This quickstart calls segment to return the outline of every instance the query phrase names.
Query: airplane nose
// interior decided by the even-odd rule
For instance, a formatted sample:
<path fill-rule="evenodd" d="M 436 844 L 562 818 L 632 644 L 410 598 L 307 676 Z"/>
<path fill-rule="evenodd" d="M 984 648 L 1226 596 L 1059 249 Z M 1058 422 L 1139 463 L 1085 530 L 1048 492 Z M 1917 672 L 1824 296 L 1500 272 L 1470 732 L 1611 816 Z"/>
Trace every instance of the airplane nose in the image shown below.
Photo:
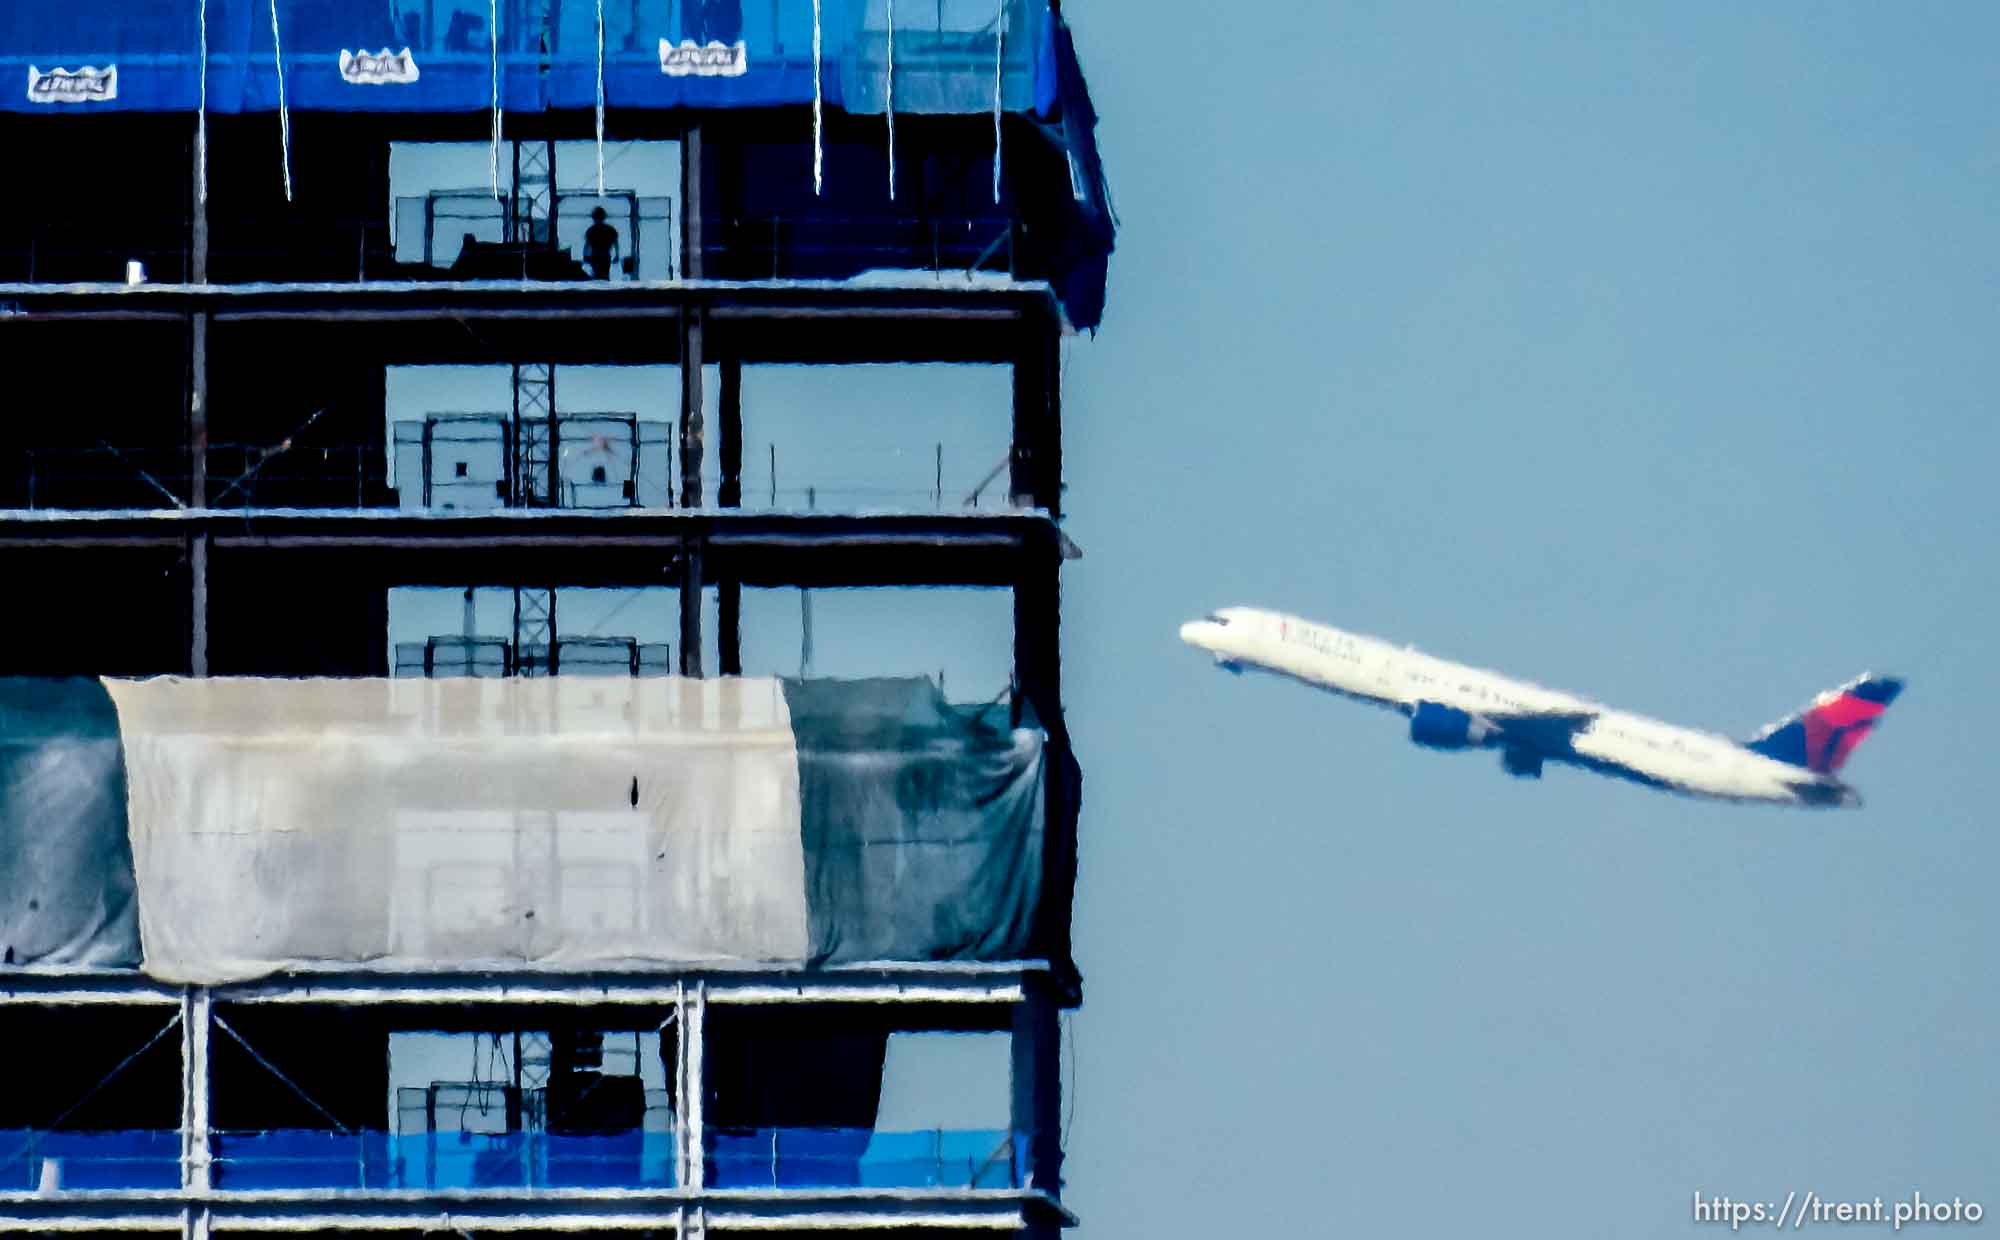
<path fill-rule="evenodd" d="M 1185 643 L 1192 645 L 1200 646 L 1204 644 L 1200 639 L 1206 626 L 1202 621 L 1189 621 L 1180 626 L 1179 633 L 1181 640 Z"/>

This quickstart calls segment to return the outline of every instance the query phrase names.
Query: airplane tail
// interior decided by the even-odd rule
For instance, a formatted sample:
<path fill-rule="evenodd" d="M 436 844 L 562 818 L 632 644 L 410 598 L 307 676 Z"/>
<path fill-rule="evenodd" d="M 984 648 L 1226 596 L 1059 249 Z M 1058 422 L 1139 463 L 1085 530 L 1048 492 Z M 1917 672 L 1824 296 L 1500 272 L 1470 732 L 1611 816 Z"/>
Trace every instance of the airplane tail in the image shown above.
<path fill-rule="evenodd" d="M 1903 681 L 1896 677 L 1865 675 L 1837 688 L 1820 694 L 1800 712 L 1768 725 L 1744 744 L 1754 752 L 1822 774 L 1836 774 L 1860 742 L 1872 731 L 1885 711 L 1903 689 Z"/>

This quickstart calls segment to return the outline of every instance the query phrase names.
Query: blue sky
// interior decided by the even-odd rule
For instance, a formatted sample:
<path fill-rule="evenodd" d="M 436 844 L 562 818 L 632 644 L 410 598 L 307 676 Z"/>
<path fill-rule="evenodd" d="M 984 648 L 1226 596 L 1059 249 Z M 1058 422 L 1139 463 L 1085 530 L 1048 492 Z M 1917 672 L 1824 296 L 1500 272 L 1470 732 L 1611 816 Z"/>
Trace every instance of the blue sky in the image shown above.
<path fill-rule="evenodd" d="M 1255 1234 L 1683 1235 L 1693 1196 L 1961 1197 L 2000 1205 L 1993 1152 L 2000 1129 L 1991 750 L 2000 679 L 1986 647 L 1999 594 L 1993 506 L 2000 326 L 1994 212 L 2000 181 L 2000 11 L 1974 4 L 1180 6 L 1094 0 L 1066 5 L 1103 120 L 1100 133 L 1123 221 L 1104 330 L 1067 351 L 1068 528 L 1087 556 L 1065 570 L 1065 690 L 1087 782 L 1077 928 L 1087 1003 L 1074 1019 L 1069 1194 L 1089 1236 Z M 1911 686 L 1846 770 L 1868 804 L 1841 814 L 1708 805 L 1560 769 L 1538 782 L 1508 780 L 1492 756 L 1421 753 L 1394 719 L 1272 680 L 1221 676 L 1175 638 L 1179 621 L 1226 603 L 1277 607 L 1738 737 L 1866 668 L 1904 673 Z"/>

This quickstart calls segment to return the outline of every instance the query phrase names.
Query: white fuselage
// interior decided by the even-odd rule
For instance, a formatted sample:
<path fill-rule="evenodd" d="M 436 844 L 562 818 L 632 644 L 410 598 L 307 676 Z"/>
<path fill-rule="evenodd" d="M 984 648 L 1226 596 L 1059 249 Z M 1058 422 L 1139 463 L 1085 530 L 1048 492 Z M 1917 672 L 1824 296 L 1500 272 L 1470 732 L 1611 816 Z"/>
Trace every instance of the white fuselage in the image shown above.
<path fill-rule="evenodd" d="M 1229 608 L 1181 627 L 1182 639 L 1213 654 L 1224 666 L 1264 670 L 1410 714 L 1425 702 L 1464 712 L 1478 720 L 1546 716 L 1589 716 L 1560 747 L 1535 746 L 1537 757 L 1589 766 L 1689 794 L 1727 799 L 1797 803 L 1854 802 L 1852 790 L 1832 778 L 1760 755 L 1725 737 L 1611 709 L 1585 699 L 1284 614 L 1248 608 Z"/>

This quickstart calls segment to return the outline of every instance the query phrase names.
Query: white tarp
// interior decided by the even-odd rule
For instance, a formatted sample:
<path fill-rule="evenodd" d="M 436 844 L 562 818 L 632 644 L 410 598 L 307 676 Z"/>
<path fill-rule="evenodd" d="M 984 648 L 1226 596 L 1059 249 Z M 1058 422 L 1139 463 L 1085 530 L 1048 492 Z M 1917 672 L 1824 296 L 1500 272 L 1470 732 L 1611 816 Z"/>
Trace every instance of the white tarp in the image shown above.
<path fill-rule="evenodd" d="M 616 965 L 799 962 L 809 951 L 797 749 L 783 691 L 776 679 L 584 678 L 460 680 L 158 680 L 105 682 L 121 718 L 145 972 L 169 982 L 224 983 L 317 963 L 424 969 L 533 964 L 568 969 Z"/>

